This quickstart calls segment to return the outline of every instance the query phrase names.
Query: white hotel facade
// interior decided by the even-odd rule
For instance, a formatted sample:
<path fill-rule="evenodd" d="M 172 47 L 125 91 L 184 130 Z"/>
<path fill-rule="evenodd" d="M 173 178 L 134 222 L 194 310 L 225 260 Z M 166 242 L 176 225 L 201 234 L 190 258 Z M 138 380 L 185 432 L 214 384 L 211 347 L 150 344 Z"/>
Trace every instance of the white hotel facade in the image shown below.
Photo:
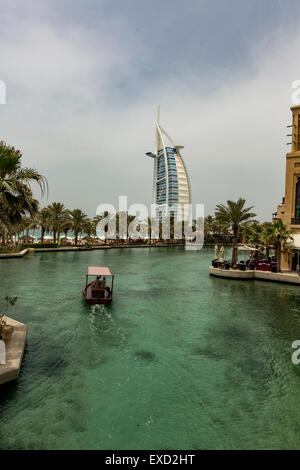
<path fill-rule="evenodd" d="M 152 157 L 154 161 L 153 194 L 153 202 L 156 206 L 156 217 L 161 220 L 168 213 L 175 217 L 179 216 L 183 217 L 183 213 L 184 205 L 191 204 L 191 187 L 186 167 L 180 152 L 183 147 L 182 145 L 175 145 L 172 139 L 162 127 L 159 122 L 159 108 L 158 111 L 158 116 L 156 124 L 156 147 L 155 152 L 149 152 L 145 155 Z M 169 145 L 166 145 L 167 140 Z"/>

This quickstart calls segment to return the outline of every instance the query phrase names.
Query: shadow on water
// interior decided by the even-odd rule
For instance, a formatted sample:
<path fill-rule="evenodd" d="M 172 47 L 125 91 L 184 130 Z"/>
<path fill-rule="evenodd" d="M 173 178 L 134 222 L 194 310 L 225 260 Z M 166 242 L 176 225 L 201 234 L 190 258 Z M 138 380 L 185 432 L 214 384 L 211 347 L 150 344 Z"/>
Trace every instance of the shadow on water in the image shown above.
<path fill-rule="evenodd" d="M 156 356 L 153 352 L 144 350 L 140 350 L 142 351 L 136 351 L 133 355 L 135 359 L 139 359 L 150 362 L 155 361 L 157 360 Z"/>
<path fill-rule="evenodd" d="M 14 381 L 6 383 L 1 385 L 0 402 L 0 416 L 4 411 L 7 404 L 15 399 L 18 392 L 19 384 L 18 385 L 18 380 L 14 380 Z"/>

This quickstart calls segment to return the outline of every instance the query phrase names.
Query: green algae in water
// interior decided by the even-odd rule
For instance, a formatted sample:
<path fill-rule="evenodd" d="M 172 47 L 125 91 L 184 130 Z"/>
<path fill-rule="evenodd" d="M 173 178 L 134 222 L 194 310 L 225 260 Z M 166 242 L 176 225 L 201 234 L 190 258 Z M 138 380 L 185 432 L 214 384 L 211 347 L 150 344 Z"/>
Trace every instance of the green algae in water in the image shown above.
<path fill-rule="evenodd" d="M 46 253 L 20 259 L 1 260 L 0 267 L 1 284 L 0 295 L 18 296 L 14 317 L 29 325 L 28 340 L 20 377 L 18 381 L 0 387 L 0 449 L 208 449 L 298 449 L 300 440 L 300 412 L 299 401 L 300 367 L 291 364 L 292 342 L 300 337 L 300 291 L 298 287 L 271 283 L 233 281 L 208 277 L 208 267 L 214 250 L 204 249 L 200 252 L 190 252 L 181 248 L 152 248 L 62 253 Z M 109 265 L 116 276 L 113 305 L 93 308 L 86 305 L 81 298 L 81 290 L 85 280 L 86 267 L 90 265 Z"/>

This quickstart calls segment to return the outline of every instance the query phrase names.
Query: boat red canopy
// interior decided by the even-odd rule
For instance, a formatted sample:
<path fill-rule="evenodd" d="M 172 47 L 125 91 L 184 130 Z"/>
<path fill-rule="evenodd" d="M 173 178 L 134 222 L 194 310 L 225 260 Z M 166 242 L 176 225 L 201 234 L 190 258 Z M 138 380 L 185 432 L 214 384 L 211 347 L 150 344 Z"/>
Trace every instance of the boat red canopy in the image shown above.
<path fill-rule="evenodd" d="M 110 276 L 112 275 L 110 269 L 107 267 L 88 266 L 88 275 L 91 276 Z"/>

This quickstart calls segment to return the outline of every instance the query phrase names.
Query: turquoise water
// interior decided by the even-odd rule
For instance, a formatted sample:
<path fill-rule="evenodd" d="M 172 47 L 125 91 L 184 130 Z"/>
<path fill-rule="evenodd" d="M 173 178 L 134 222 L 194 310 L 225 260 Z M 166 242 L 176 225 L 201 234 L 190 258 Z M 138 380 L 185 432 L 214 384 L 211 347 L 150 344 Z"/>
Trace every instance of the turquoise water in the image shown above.
<path fill-rule="evenodd" d="M 190 252 L 180 248 L 142 248 L 79 252 L 38 254 L 20 259 L 0 260 L 0 295 L 18 295 L 18 301 L 11 314 L 16 319 L 29 325 L 28 342 L 19 381 L 0 387 L 0 449 L 293 449 L 300 448 L 300 408 L 299 403 L 300 367 L 291 363 L 291 343 L 300 337 L 300 291 L 298 287 L 257 281 L 249 282 L 225 280 L 209 277 L 208 268 L 214 250 L 205 248 L 200 252 Z M 114 299 L 112 306 L 97 308 L 87 306 L 81 299 L 81 289 L 85 281 L 86 266 L 91 265 L 109 265 L 116 276 Z"/>

